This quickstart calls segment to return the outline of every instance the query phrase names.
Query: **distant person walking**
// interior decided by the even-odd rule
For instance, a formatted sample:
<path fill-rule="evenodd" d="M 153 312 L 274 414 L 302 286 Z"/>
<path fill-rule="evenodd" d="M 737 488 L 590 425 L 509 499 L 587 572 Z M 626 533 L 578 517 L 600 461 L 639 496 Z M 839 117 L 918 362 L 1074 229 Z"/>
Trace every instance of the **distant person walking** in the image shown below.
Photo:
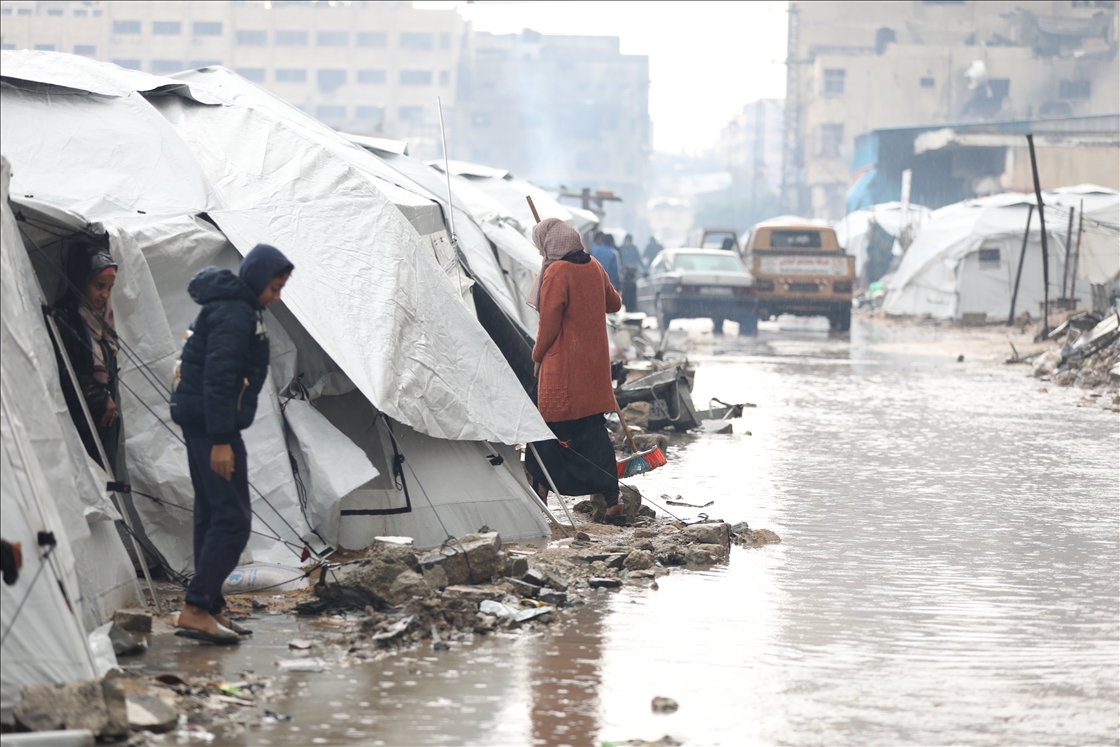
<path fill-rule="evenodd" d="M 539 411 L 559 441 L 538 442 L 536 446 L 558 490 L 565 495 L 603 494 L 608 507 L 618 504 L 618 482 L 614 449 L 606 429 L 604 414 L 615 410 L 605 315 L 621 310 L 621 300 L 602 266 L 584 252 L 578 233 L 556 218 L 548 218 L 535 226 L 532 238 L 544 258 L 542 270 L 529 295 L 528 304 L 539 311 L 539 328 L 532 356 L 537 383 L 536 401 Z M 526 456 L 526 467 L 534 478 L 538 495 L 547 496 L 547 479 L 531 451 Z"/>
<path fill-rule="evenodd" d="M 116 476 L 121 427 L 118 403 L 118 373 L 116 358 L 119 348 L 115 327 L 111 296 L 118 269 L 107 250 L 85 243 L 78 243 L 70 248 L 66 266 L 67 292 L 54 306 L 52 312 L 58 323 L 62 346 L 70 360 L 80 391 L 76 390 L 62 359 L 58 359 L 64 396 L 72 418 L 88 454 L 100 465 L 101 461 L 97 445 L 99 439 L 109 464 L 101 464 L 107 473 Z M 91 433 L 78 398 L 84 399 L 97 432 Z"/>
<path fill-rule="evenodd" d="M 589 254 L 604 268 L 611 284 L 616 291 L 621 287 L 620 277 L 620 271 L 617 253 L 608 242 L 607 235 L 601 232 L 596 232 L 593 244 Z"/>
<path fill-rule="evenodd" d="M 236 566 L 249 538 L 252 518 L 248 480 L 247 452 L 240 433 L 253 423 L 259 394 L 268 372 L 270 352 L 262 316 L 263 309 L 278 300 L 294 266 L 277 248 L 260 243 L 244 258 L 238 275 L 216 267 L 207 267 L 194 276 L 187 287 L 192 299 L 203 306 L 186 336 L 170 406 L 173 420 L 183 429 L 195 497 L 193 542 L 195 573 L 187 589 L 184 608 L 178 620 L 176 635 L 218 644 L 233 644 L 248 632 L 224 617 L 225 601 L 221 593 L 223 583 Z"/>
<path fill-rule="evenodd" d="M 653 235 L 651 235 L 644 250 L 644 257 L 646 265 L 651 265 L 654 259 L 664 248 L 656 239 Z"/>
<path fill-rule="evenodd" d="M 628 268 L 635 268 L 637 277 L 643 277 L 646 273 L 646 262 L 644 262 L 641 254 L 633 242 L 633 238 L 629 233 L 624 238 L 622 246 L 618 248 L 622 270 L 624 271 Z"/>

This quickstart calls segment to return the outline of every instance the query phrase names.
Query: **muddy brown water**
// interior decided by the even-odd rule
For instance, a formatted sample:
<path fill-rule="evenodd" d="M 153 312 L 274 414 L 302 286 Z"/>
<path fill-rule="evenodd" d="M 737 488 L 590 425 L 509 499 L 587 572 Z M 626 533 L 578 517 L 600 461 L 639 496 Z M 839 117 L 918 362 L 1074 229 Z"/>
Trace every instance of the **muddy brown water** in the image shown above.
<path fill-rule="evenodd" d="M 735 424 L 736 434 L 676 438 L 667 467 L 633 481 L 647 494 L 679 494 L 713 517 L 776 530 L 783 543 L 752 550 L 734 548 L 728 565 L 664 577 L 657 591 L 634 588 L 605 592 L 542 635 L 484 637 L 439 653 L 426 646 L 378 661 L 313 673 L 277 673 L 274 660 L 290 657 L 286 641 L 307 634 L 309 624 L 288 616 L 261 617 L 253 642 L 233 651 L 185 644 L 170 636 L 157 637 L 143 663 L 150 671 L 177 671 L 229 680 L 245 669 L 276 676 L 267 708 L 293 717 L 291 722 L 220 731 L 216 745 L 586 745 L 670 735 L 687 744 L 931 745 L 1117 744 L 1120 694 L 1120 432 L 1117 417 L 1072 390 L 1040 391 L 1025 369 L 979 359 L 949 332 L 894 328 L 856 320 L 850 337 L 833 337 L 809 324 L 791 331 L 765 325 L 758 339 L 712 338 L 701 322 L 687 328 L 691 355 L 699 361 L 695 398 L 699 405 L 710 396 L 759 404 Z M 669 696 L 681 705 L 674 714 L 651 714 L 650 699 Z M 701 510 L 669 507 L 687 519 Z"/>

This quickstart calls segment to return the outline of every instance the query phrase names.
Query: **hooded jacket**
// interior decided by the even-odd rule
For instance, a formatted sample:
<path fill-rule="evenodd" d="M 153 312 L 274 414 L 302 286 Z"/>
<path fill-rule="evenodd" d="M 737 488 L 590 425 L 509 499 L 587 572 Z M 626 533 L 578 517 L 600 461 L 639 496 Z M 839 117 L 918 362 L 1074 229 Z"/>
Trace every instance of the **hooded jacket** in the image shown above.
<path fill-rule="evenodd" d="M 247 283 L 229 270 L 207 267 L 193 277 L 188 287 L 191 298 L 203 307 L 186 335 L 170 406 L 172 419 L 181 426 L 186 438 L 210 437 L 214 444 L 227 444 L 242 430 L 249 427 L 254 419 L 259 394 L 269 370 L 269 342 L 264 326 L 258 296 Z"/>

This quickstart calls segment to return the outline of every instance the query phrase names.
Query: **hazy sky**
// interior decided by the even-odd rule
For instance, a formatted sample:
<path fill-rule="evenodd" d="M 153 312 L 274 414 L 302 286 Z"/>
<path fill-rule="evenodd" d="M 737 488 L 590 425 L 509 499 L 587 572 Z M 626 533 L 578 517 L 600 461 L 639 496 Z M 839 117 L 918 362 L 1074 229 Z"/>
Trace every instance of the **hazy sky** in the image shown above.
<path fill-rule="evenodd" d="M 650 114 L 653 124 L 653 142 L 655 150 L 697 152 L 711 147 L 720 129 L 747 103 L 761 97 L 783 97 L 785 85 L 786 2 L 602 2 L 414 2 L 418 8 L 454 8 L 478 30 L 496 33 L 516 33 L 527 27 L 545 34 L 602 35 L 621 37 L 621 53 L 650 56 Z"/>

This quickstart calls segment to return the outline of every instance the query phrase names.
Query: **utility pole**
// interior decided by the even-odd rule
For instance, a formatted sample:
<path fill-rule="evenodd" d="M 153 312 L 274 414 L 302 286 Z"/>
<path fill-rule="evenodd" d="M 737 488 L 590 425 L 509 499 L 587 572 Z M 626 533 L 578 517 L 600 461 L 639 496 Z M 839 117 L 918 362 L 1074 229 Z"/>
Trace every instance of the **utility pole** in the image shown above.
<path fill-rule="evenodd" d="M 1043 339 L 1049 332 L 1049 269 L 1048 246 L 1043 203 L 1041 193 L 1039 176 L 1033 138 L 1033 134 L 1026 134 L 1027 138 L 1032 169 L 1033 183 L 1039 215 L 1041 234 L 1042 262 L 1044 292 L 1043 311 L 1043 326 L 1042 333 Z"/>
<path fill-rule="evenodd" d="M 798 57 L 800 52 L 799 11 L 796 2 L 790 2 L 788 13 L 787 50 L 787 82 L 783 129 L 783 149 L 781 192 L 781 200 L 785 211 L 792 214 L 800 214 L 802 208 L 800 198 L 803 185 L 804 155 L 801 128 L 801 100 L 802 92 L 801 69 L 802 62 Z"/>

